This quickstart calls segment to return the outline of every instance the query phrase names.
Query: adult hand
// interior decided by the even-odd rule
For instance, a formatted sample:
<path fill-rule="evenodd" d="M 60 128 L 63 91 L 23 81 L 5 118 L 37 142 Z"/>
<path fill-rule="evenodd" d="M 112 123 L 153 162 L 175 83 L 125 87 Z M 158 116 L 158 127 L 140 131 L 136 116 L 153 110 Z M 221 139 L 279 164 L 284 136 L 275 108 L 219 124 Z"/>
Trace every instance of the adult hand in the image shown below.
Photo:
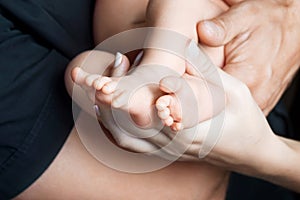
<path fill-rule="evenodd" d="M 300 143 L 295 141 L 281 138 L 273 133 L 263 113 L 254 100 L 247 86 L 241 82 L 220 69 L 218 69 L 222 84 L 218 82 L 212 82 L 225 89 L 226 105 L 223 113 L 218 114 L 211 119 L 199 124 L 195 128 L 184 130 L 178 134 L 170 133 L 166 131 L 164 133 L 174 140 L 176 140 L 175 136 L 180 135 L 178 142 L 178 147 L 188 149 L 184 152 L 182 157 L 189 155 L 193 158 L 192 160 L 205 161 L 211 164 L 233 171 L 263 179 L 282 186 L 299 192 L 300 174 L 299 166 L 300 162 L 299 156 L 300 150 Z M 180 100 L 180 94 L 176 93 L 176 88 L 184 87 L 182 78 L 174 77 L 168 77 L 162 81 L 176 81 L 177 85 L 174 89 L 170 88 L 170 91 L 175 92 Z M 217 127 L 222 127 L 219 131 Z"/>
<path fill-rule="evenodd" d="M 230 74 L 244 82 L 249 88 L 255 100 L 266 115 L 271 111 L 293 78 L 300 65 L 300 0 L 227 0 L 226 2 L 233 7 L 218 17 L 211 20 L 203 21 L 198 24 L 198 33 L 201 43 L 215 47 L 225 45 L 225 58 L 226 58 L 224 70 Z"/>
<path fill-rule="evenodd" d="M 267 122 L 265 117 L 253 98 L 248 88 L 242 82 L 222 71 L 218 69 L 218 73 L 222 81 L 214 83 L 216 87 L 223 88 L 226 101 L 224 111 L 209 120 L 205 121 L 190 129 L 184 129 L 180 134 L 180 148 L 184 147 L 188 150 L 184 152 L 184 155 L 189 155 L 199 160 L 202 159 L 213 162 L 218 162 L 218 164 L 226 167 L 230 166 L 231 167 L 243 163 L 253 162 L 248 157 L 253 157 L 256 153 L 253 148 L 257 149 L 264 149 L 264 145 L 273 140 L 274 135 Z M 174 88 L 169 88 L 169 90 L 177 94 L 177 95 L 180 100 L 180 95 L 175 89 L 187 87 L 184 83 L 184 79 L 175 77 L 169 77 L 162 80 L 163 82 L 176 81 L 178 87 Z M 170 138 L 175 139 L 176 134 L 166 131 L 163 133 L 167 134 Z M 209 128 L 214 125 L 214 129 Z M 219 91 L 211 91 L 214 92 L 221 92 Z"/>

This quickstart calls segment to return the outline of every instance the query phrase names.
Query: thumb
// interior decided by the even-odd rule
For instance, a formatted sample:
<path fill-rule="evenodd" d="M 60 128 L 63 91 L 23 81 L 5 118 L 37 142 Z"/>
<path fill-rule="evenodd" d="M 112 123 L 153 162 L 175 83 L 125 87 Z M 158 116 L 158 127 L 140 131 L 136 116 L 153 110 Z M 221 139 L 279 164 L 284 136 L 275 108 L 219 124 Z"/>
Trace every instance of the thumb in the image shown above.
<path fill-rule="evenodd" d="M 240 34 L 245 32 L 245 31 L 249 30 L 255 21 L 254 18 L 255 18 L 254 9 L 251 8 L 251 2 L 248 1 L 237 5 L 232 7 L 227 11 L 214 19 L 202 21 L 198 23 L 197 29 L 198 35 L 200 42 L 209 46 L 215 47 L 222 46 L 228 43 Z"/>

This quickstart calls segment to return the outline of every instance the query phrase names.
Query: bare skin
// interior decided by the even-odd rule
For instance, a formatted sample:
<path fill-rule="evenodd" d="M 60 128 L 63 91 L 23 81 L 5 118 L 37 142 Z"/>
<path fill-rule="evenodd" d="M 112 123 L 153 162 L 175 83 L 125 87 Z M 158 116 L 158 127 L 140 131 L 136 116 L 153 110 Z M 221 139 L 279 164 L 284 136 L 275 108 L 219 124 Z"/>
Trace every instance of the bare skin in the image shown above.
<path fill-rule="evenodd" d="M 51 200 L 70 199 L 94 199 L 113 200 L 118 199 L 123 200 L 146 199 L 173 199 L 177 200 L 185 199 L 189 200 L 200 199 L 223 199 L 225 195 L 228 179 L 228 173 L 206 163 L 176 162 L 161 170 L 149 173 L 137 174 L 124 173 L 107 167 L 97 160 L 88 152 L 81 142 L 75 127 L 74 127 L 68 139 L 53 162 L 45 172 L 27 189 L 14 199 L 20 200 L 51 199 Z M 119 67 L 111 71 L 112 75 L 123 75 L 127 70 L 128 60 L 124 58 Z M 97 53 L 95 63 L 107 61 L 107 54 L 102 57 Z M 89 115 L 82 113 L 78 119 L 83 126 L 89 126 L 89 120 L 81 120 L 82 115 Z M 76 59 L 82 59 L 77 61 L 82 62 L 88 54 L 82 54 Z M 67 88 L 71 94 L 73 86 L 70 85 Z M 85 93 L 78 93 L 79 96 L 84 97 Z M 71 76 L 66 76 L 67 80 Z"/>
<path fill-rule="evenodd" d="M 82 70 L 76 69 L 72 77 L 76 82 L 76 77 L 81 77 L 84 75 L 89 79 L 85 81 L 77 81 L 78 84 L 84 84 L 85 87 L 93 87 L 97 92 L 96 96 L 101 103 L 105 103 L 111 105 L 116 108 L 121 108 L 129 111 L 133 119 L 138 126 L 147 127 L 151 126 L 156 114 L 154 107 L 154 103 L 158 109 L 158 115 L 166 126 L 170 126 L 175 131 L 180 131 L 183 127 L 190 128 L 201 122 L 213 116 L 209 90 L 200 74 L 194 73 L 183 59 L 169 53 L 151 49 L 144 51 L 144 56 L 139 66 L 129 75 L 121 78 L 113 78 L 92 74 L 86 75 Z M 150 1 L 147 10 L 147 1 L 139 1 L 121 2 L 117 5 L 102 0 L 97 2 L 95 17 L 96 26 L 95 31 L 96 41 L 101 41 L 110 35 L 132 28 L 147 26 L 152 26 L 166 28 L 177 32 L 195 41 L 199 40 L 196 33 L 196 25 L 199 20 L 213 17 L 219 14 L 227 8 L 223 2 L 219 1 L 207 2 L 194 0 L 187 3 L 183 1 Z M 183 97 L 183 92 L 181 92 L 180 103 L 175 94 L 169 94 L 165 87 L 156 80 L 152 79 L 156 85 L 145 86 L 134 92 L 130 100 L 126 98 L 135 88 L 140 86 L 140 80 L 148 80 L 151 75 L 156 79 L 158 75 L 162 79 L 166 77 L 175 74 L 179 76 L 184 76 L 184 79 L 189 86 L 193 94 Z M 223 48 L 208 48 L 203 45 L 203 48 L 217 66 L 222 67 L 224 60 Z M 106 12 L 110 9 L 124 11 L 123 4 L 135 5 L 137 9 L 133 12 L 130 12 L 128 19 L 120 18 L 120 15 L 116 15 Z M 180 110 L 187 110 L 190 105 L 191 101 L 186 101 L 192 96 L 198 108 L 198 112 L 186 115 Z M 150 66 L 157 63 L 167 68 L 164 71 L 156 66 Z M 209 14 L 199 11 L 198 7 L 204 10 L 210 10 Z M 100 31 L 101 27 L 108 27 L 102 32 Z M 135 19 L 134 23 L 130 23 L 130 18 Z M 120 29 L 115 28 L 116 24 L 120 24 Z M 186 13 L 178 16 L 179 12 Z M 106 19 L 108 15 L 110 20 Z M 157 38 L 153 38 L 154 42 Z M 140 96 L 144 97 L 142 100 Z"/>
<path fill-rule="evenodd" d="M 206 161 L 235 171 L 249 175 L 258 177 L 295 190 L 295 191 L 299 190 L 297 180 L 298 176 L 295 175 L 295 171 L 291 171 L 291 166 L 298 166 L 299 161 L 298 144 L 297 142 L 277 137 L 272 134 L 268 135 L 272 131 L 259 128 L 252 131 L 246 132 L 244 127 L 255 128 L 257 123 L 257 119 L 251 115 L 248 116 L 249 122 L 244 116 L 234 115 L 232 114 L 241 108 L 248 108 L 249 105 L 247 101 L 251 101 L 250 105 L 255 105 L 249 95 L 245 86 L 238 82 L 235 81 L 231 86 L 231 92 L 234 93 L 233 97 L 236 98 L 231 104 L 231 108 L 232 116 L 227 118 L 228 122 L 236 122 L 236 120 L 241 120 L 240 123 L 235 123 L 235 125 L 231 123 L 226 127 L 226 134 L 232 135 L 232 137 L 227 135 L 223 137 L 224 141 L 220 142 L 213 153 L 209 154 L 212 157 L 207 157 Z M 244 6 L 247 4 L 257 4 L 259 7 L 259 1 L 244 1 L 248 3 L 238 5 L 226 16 L 221 16 L 221 21 L 228 22 L 236 11 L 240 16 L 233 19 L 247 19 L 243 17 L 251 18 L 255 15 L 245 15 L 245 9 L 251 12 L 255 11 L 252 6 Z M 237 34 L 241 36 L 239 30 L 232 31 L 231 29 L 249 28 L 240 21 L 241 26 L 231 26 L 230 22 L 223 25 L 230 30 L 227 32 L 229 40 Z M 261 23 L 261 16 L 255 17 L 257 24 L 262 25 L 265 23 Z M 266 152 L 263 154 L 259 154 L 259 158 L 257 158 L 258 154 L 252 149 L 261 149 L 261 152 Z M 222 42 L 214 44 L 211 39 L 212 46 L 221 45 L 228 42 Z M 232 141 L 237 139 L 241 142 L 234 143 L 240 145 L 232 146 Z M 258 12 L 265 17 L 269 17 L 273 15 L 265 15 L 265 12 Z M 264 119 L 259 111 L 257 112 L 258 118 Z M 243 130 L 235 129 L 236 124 L 243 128 Z M 254 56 L 256 55 L 254 51 L 244 51 L 250 53 Z M 289 47 L 288 42 L 284 42 L 285 47 Z M 254 82 L 256 76 L 246 76 L 248 77 L 252 77 Z M 266 9 L 272 13 L 274 9 Z M 269 110 L 274 106 L 268 106 L 267 110 Z M 198 158 L 198 150 L 194 155 Z M 276 57 L 276 59 L 282 60 L 282 57 Z M 240 153 L 241 148 L 246 153 Z M 272 103 L 269 105 L 275 105 L 271 98 Z M 244 48 L 237 48 L 236 51 L 237 51 Z M 287 155 L 290 155 L 288 161 L 287 160 Z M 268 23 L 268 25 L 275 25 L 272 23 Z M 255 26 L 251 28 L 258 30 Z M 273 63 L 283 63 L 281 61 Z M 293 3 L 298 1 L 289 1 Z M 293 39 L 293 45 L 296 44 Z M 270 60 L 268 55 L 266 59 Z M 293 65 L 293 59 L 290 60 Z M 268 127 L 266 122 L 264 126 Z M 256 142 L 262 140 L 265 142 Z M 266 7 L 260 6 L 261 9 Z M 265 54 L 261 54 L 260 56 L 267 55 Z M 270 85 L 272 85 L 272 81 L 270 81 Z M 232 94 L 228 94 L 229 98 Z M 259 109 L 254 106 L 257 111 Z M 251 137 L 251 141 L 247 140 Z M 290 21 L 295 22 L 295 20 L 291 20 Z M 256 135 L 254 138 L 252 134 Z M 244 112 L 240 112 L 242 115 Z M 281 80 L 277 78 L 276 80 Z M 295 54 L 287 54 L 291 55 Z"/>
<path fill-rule="evenodd" d="M 95 182 L 90 183 L 94 175 L 87 174 L 81 175 L 88 177 L 87 180 L 93 187 L 80 187 L 87 191 L 79 190 L 72 184 L 72 191 L 83 192 L 73 196 L 74 198 L 78 196 L 85 197 L 85 195 L 92 195 L 97 199 L 138 199 L 148 197 L 151 199 L 224 199 L 228 178 L 228 172 L 211 166 L 204 163 L 175 163 L 165 169 L 152 173 L 136 175 L 117 172 L 105 167 L 100 163 L 95 161 L 89 154 L 89 159 L 93 160 L 93 166 L 96 174 L 105 174 L 103 180 L 101 175 Z M 66 81 L 68 89 L 71 95 L 74 84 L 70 77 L 71 71 L 74 79 L 79 81 L 78 82 L 89 94 L 97 84 L 95 78 L 99 77 L 96 71 L 89 74 L 79 74 L 80 69 L 76 67 L 81 65 L 88 54 L 88 52 L 79 56 L 73 60 L 66 72 Z M 137 25 L 130 22 L 131 26 L 117 26 L 115 22 L 110 22 L 103 17 L 99 17 L 103 22 L 94 21 L 105 31 L 104 35 L 109 36 L 112 34 L 117 33 L 130 28 L 143 26 L 141 22 Z M 124 9 L 124 6 L 111 1 L 97 1 L 97 8 L 105 9 L 101 12 L 95 12 L 95 16 L 105 14 L 105 10 L 109 10 L 108 5 L 113 6 L 115 11 L 120 5 L 120 9 Z M 107 95 L 97 94 L 96 101 L 104 102 L 111 101 Z M 100 56 L 96 56 L 93 64 L 101 65 L 106 58 Z M 155 98 L 153 98 L 153 93 L 150 93 L 151 104 L 155 105 Z M 95 34 L 95 40 L 99 41 L 106 39 Z M 112 29 L 109 28 L 112 23 L 116 27 L 120 27 L 120 30 Z M 69 180 L 70 183 L 77 183 L 72 176 Z M 77 171 L 86 171 L 87 165 Z M 158 87 L 155 91 L 159 92 L 158 98 L 162 93 Z M 99 194 L 99 188 L 103 188 L 103 193 Z M 103 183 L 99 179 L 104 181 L 107 186 L 103 187 Z M 130 184 L 133 189 L 124 187 Z M 84 108 L 86 111 L 91 112 L 90 108 Z M 166 183 L 170 185 L 172 181 L 172 186 L 165 187 Z M 112 75 L 121 75 L 113 71 Z M 182 175 L 176 177 L 173 175 L 178 173 Z M 82 75 L 86 78 L 77 80 Z M 123 59 L 122 62 L 128 63 L 128 60 Z M 86 96 L 83 92 L 79 98 Z M 115 68 L 124 72 L 123 68 Z M 199 190 L 200 187 L 205 185 L 204 189 Z M 134 4 L 134 1 L 130 1 L 129 5 Z M 95 27 L 95 33 L 97 33 L 97 27 Z M 73 195 L 68 192 L 65 193 L 68 195 Z M 139 4 L 135 1 L 137 8 Z M 94 98 L 91 94 L 90 98 Z M 114 20 L 114 17 L 109 18 Z M 79 101 L 75 99 L 81 105 Z M 78 173 L 74 171 L 74 174 Z"/>
<path fill-rule="evenodd" d="M 292 81 L 300 65 L 300 45 L 300 16 L 299 12 L 300 4 L 300 0 L 227 0 L 228 4 L 233 5 L 230 9 L 221 15 L 213 19 L 205 21 L 201 21 L 198 26 L 198 32 L 201 42 L 214 47 L 225 45 L 225 53 L 226 61 L 223 70 L 247 84 L 254 98 L 266 116 L 267 116 L 277 103 Z"/>
<path fill-rule="evenodd" d="M 187 163 L 177 162 L 166 168 L 155 172 L 144 174 L 130 174 L 119 172 L 107 167 L 96 160 L 88 153 L 78 137 L 75 127 L 71 133 L 67 141 L 58 155 L 50 166 L 39 179 L 24 192 L 14 199 L 21 200 L 29 199 L 32 200 L 47 199 L 51 200 L 70 199 L 78 200 L 82 199 L 113 200 L 118 199 L 122 200 L 153 199 L 176 199 L 174 200 L 188 199 L 192 200 L 197 199 L 223 199 L 226 189 L 223 182 L 226 182 L 228 177 L 218 169 L 210 165 L 204 163 L 201 165 L 194 163 Z M 214 182 L 205 182 L 209 179 L 217 180 Z M 200 186 L 202 181 L 205 187 Z M 214 184 L 218 182 L 221 184 Z"/>

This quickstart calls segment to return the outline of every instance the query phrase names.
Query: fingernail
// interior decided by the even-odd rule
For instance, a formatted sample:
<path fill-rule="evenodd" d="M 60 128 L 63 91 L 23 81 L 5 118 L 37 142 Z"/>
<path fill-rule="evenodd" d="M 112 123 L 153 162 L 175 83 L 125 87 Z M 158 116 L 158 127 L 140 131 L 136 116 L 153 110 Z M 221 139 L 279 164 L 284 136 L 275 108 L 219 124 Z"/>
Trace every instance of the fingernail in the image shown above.
<path fill-rule="evenodd" d="M 120 67 L 119 66 L 121 63 L 123 58 L 121 53 L 117 52 L 116 55 L 114 66 L 114 68 Z"/>
<path fill-rule="evenodd" d="M 139 64 L 143 56 L 144 52 L 142 50 L 136 57 L 134 61 L 132 66 L 134 67 L 138 65 L 138 62 Z"/>
<path fill-rule="evenodd" d="M 100 117 L 101 115 L 100 110 L 98 105 L 95 105 L 93 106 L 97 116 Z"/>
<path fill-rule="evenodd" d="M 219 26 L 218 26 L 214 23 L 210 21 L 204 21 L 203 24 L 205 28 L 206 32 L 213 36 L 217 36 L 219 35 L 221 30 L 220 30 Z"/>

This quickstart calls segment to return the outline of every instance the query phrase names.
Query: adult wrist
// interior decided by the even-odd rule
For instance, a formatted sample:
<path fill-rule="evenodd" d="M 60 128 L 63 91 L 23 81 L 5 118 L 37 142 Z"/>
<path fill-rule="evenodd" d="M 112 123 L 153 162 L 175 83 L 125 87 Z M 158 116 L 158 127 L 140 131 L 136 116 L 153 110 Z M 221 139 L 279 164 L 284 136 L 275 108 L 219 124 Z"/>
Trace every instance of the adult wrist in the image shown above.
<path fill-rule="evenodd" d="M 271 137 L 268 137 L 268 141 L 260 148 L 259 147 L 256 156 L 249 159 L 251 164 L 249 168 L 251 170 L 249 175 L 254 176 L 258 178 L 264 179 L 275 183 L 283 177 L 287 177 L 290 172 L 291 166 L 294 161 L 296 157 L 295 152 L 284 142 L 276 135 L 272 135 Z"/>

